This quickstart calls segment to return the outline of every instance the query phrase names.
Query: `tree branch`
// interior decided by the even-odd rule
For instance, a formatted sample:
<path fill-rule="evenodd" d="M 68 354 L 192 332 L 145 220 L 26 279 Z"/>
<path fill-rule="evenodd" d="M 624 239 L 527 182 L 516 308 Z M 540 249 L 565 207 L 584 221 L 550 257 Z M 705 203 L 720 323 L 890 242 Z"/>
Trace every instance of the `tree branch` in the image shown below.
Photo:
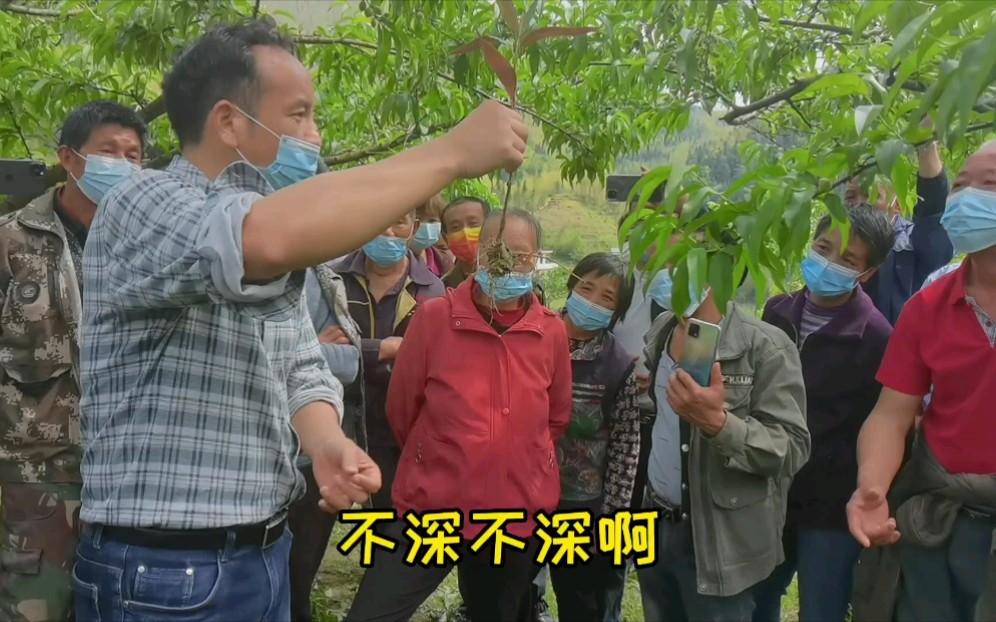
<path fill-rule="evenodd" d="M 324 158 L 325 164 L 330 167 L 363 160 L 392 150 L 402 146 L 415 139 L 434 135 L 448 130 L 456 125 L 460 121 L 452 120 L 447 122 L 431 125 L 423 132 L 417 125 L 408 132 L 385 143 L 374 145 L 356 150 L 335 155 Z"/>
<path fill-rule="evenodd" d="M 64 16 L 68 17 L 80 13 L 82 9 L 75 9 L 64 14 L 63 12 L 58 10 L 38 8 L 8 3 L 0 3 L 0 10 L 13 14 L 17 14 L 37 17 L 56 18 Z"/>
<path fill-rule="evenodd" d="M 758 15 L 758 21 L 764 23 L 777 23 L 781 25 L 804 29 L 848 35 L 853 35 L 852 29 L 847 27 L 814 22 L 802 22 L 793 20 L 783 19 L 773 20 L 770 18 Z"/>
<path fill-rule="evenodd" d="M 9 101 L 5 101 L 14 127 L 30 159 L 34 159 L 34 157 L 30 147 L 18 120 L 17 115 L 12 103 Z"/>
<path fill-rule="evenodd" d="M 299 35 L 294 38 L 296 43 L 308 45 L 340 45 L 374 51 L 378 49 L 376 44 L 360 40 L 345 38 L 339 38 L 311 35 Z"/>
<path fill-rule="evenodd" d="M 787 101 L 792 97 L 800 93 L 824 75 L 818 75 L 813 77 L 801 80 L 797 80 L 793 85 L 779 92 L 744 106 L 736 106 L 720 119 L 730 125 L 739 118 L 759 111 L 781 102 Z"/>
<path fill-rule="evenodd" d="M 852 179 L 877 166 L 877 160 L 871 157 L 860 165 L 853 171 L 837 180 L 833 185 L 830 190 L 831 191 L 847 183 Z M 988 122 L 968 126 L 964 134 L 968 134 L 993 128 L 993 122 Z M 933 137 L 910 144 L 914 149 L 936 140 L 934 137 Z"/>
<path fill-rule="evenodd" d="M 255 0 L 254 8 L 253 9 L 252 14 L 252 18 L 254 19 L 258 18 L 260 9 L 261 0 Z"/>

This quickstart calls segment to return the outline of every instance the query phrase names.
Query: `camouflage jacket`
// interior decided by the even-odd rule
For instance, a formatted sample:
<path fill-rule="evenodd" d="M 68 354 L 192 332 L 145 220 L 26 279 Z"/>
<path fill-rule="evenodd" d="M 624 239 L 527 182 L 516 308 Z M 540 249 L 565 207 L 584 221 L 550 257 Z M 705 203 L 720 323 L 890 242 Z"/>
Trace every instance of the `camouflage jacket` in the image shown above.
<path fill-rule="evenodd" d="M 55 211 L 55 188 L 20 210 L 0 218 L 0 383 L 0 482 L 79 482 L 81 453 L 78 328 L 81 316 L 81 294 L 76 270 L 64 228 Z"/>

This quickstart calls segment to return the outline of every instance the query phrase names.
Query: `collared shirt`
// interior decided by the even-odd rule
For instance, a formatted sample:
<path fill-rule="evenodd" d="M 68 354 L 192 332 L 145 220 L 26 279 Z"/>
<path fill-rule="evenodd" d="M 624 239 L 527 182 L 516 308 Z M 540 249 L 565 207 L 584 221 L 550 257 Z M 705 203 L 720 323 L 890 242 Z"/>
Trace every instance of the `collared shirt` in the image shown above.
<path fill-rule="evenodd" d="M 56 191 L 53 197 L 54 211 L 58 216 L 61 223 L 66 231 L 66 239 L 67 243 L 76 273 L 78 282 L 82 284 L 82 250 L 85 245 L 88 233 L 87 228 L 81 223 L 66 214 L 61 203 L 61 196 L 62 189 Z"/>
<path fill-rule="evenodd" d="M 996 429 L 992 424 L 992 405 L 996 398 L 996 346 L 996 333 L 992 319 L 967 293 L 965 284 L 971 262 L 965 262 L 959 269 L 917 293 L 904 308 L 891 338 L 877 379 L 886 387 L 907 395 L 923 396 L 933 387 L 933 393 L 923 419 L 923 430 L 928 444 L 948 473 L 996 474 Z"/>
<path fill-rule="evenodd" d="M 654 377 L 654 387 L 657 409 L 657 416 L 654 420 L 647 475 L 649 484 L 653 492 L 676 507 L 682 506 L 683 492 L 683 484 L 680 419 L 668 402 L 666 391 L 671 376 L 674 372 L 675 363 L 668 353 L 666 345 Z"/>
<path fill-rule="evenodd" d="M 291 424 L 292 415 L 311 402 L 326 401 L 342 413 L 341 388 L 323 359 L 302 293 L 304 272 L 295 272 L 262 284 L 245 284 L 242 245 L 243 222 L 256 200 L 273 190 L 256 170 L 243 163 L 232 164 L 212 183 L 189 160 L 177 156 L 165 171 L 144 170 L 113 189 L 102 201 L 84 249 L 84 315 L 82 331 L 84 474 L 82 521 L 120 526 L 174 529 L 214 528 L 261 522 L 279 512 L 304 491 L 304 481 L 294 464 L 300 445 Z"/>

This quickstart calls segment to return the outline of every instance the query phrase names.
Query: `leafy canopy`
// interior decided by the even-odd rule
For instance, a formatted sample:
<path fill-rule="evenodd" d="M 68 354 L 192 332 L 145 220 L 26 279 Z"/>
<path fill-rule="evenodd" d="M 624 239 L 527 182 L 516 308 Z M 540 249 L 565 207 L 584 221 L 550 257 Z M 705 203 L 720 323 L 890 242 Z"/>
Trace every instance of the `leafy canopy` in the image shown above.
<path fill-rule="evenodd" d="M 728 188 L 709 187 L 695 170 L 663 162 L 646 177 L 639 198 L 667 179 L 666 200 L 658 210 L 639 209 L 623 228 L 643 227 L 642 245 L 680 233 L 683 242 L 656 257 L 652 268 L 675 263 L 676 307 L 683 307 L 687 281 L 710 284 L 722 304 L 730 298 L 741 275 L 748 269 L 762 293 L 768 280 L 783 284 L 807 246 L 813 210 L 828 210 L 841 222 L 846 215 L 837 191 L 852 175 L 890 179 L 905 210 L 914 205 L 915 146 L 932 138 L 919 122 L 930 113 L 952 169 L 991 131 L 996 103 L 996 18 L 991 3 L 971 0 L 729 0 L 725 1 L 507 0 L 362 0 L 349 4 L 335 26 L 297 33 L 303 60 L 312 67 L 321 101 L 319 112 L 327 164 L 332 168 L 364 163 L 451 128 L 483 98 L 507 99 L 508 94 L 482 54 L 453 55 L 455 50 L 482 37 L 513 64 L 518 106 L 542 131 L 538 140 L 559 159 L 564 180 L 602 180 L 619 158 L 687 125 L 691 106 L 699 106 L 728 123 L 751 127 L 755 138 L 740 145 L 747 172 Z M 161 166 L 176 146 L 159 98 L 161 78 L 174 54 L 212 23 L 254 15 L 261 7 L 253 0 L 153 0 L 0 0 L 0 153 L 7 158 L 34 157 L 54 161 L 54 136 L 68 110 L 87 100 L 105 96 L 136 105 L 151 123 L 150 166 Z M 673 211 L 681 194 L 714 209 L 693 221 L 688 210 L 678 222 L 658 216 Z M 553 27 L 586 29 L 584 36 L 524 40 Z M 721 242 L 720 229 L 732 228 L 741 238 L 734 246 Z M 704 241 L 687 234 L 706 226 Z"/>

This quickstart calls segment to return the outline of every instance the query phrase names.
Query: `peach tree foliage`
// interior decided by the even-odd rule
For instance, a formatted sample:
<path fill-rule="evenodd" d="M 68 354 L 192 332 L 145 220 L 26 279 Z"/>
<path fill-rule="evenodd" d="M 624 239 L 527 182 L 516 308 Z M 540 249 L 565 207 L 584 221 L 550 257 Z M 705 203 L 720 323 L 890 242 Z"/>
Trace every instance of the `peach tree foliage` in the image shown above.
<path fill-rule="evenodd" d="M 680 220 L 681 232 L 708 226 L 704 240 L 682 233 L 682 244 L 656 256 L 656 265 L 675 262 L 676 306 L 683 306 L 687 280 L 711 283 L 721 302 L 729 299 L 740 274 L 748 269 L 763 293 L 767 280 L 783 284 L 807 246 L 812 214 L 823 209 L 844 218 L 838 191 L 850 176 L 890 178 L 906 211 L 915 200 L 915 146 L 931 137 L 919 124 L 923 114 L 931 114 L 951 170 L 991 131 L 996 98 L 992 88 L 996 63 L 996 31 L 991 3 L 968 0 L 627 0 L 453 0 L 362 0 L 352 3 L 337 24 L 315 31 L 290 30 L 300 42 L 302 58 L 313 70 L 321 102 L 318 112 L 327 164 L 334 169 L 367 162 L 447 130 L 485 97 L 509 101 L 509 93 L 480 52 L 454 56 L 453 51 L 484 36 L 514 67 L 517 107 L 540 129 L 544 148 L 559 159 L 564 180 L 600 179 L 612 171 L 616 157 L 637 151 L 664 131 L 677 132 L 686 126 L 692 106 L 700 106 L 725 122 L 754 128 L 756 138 L 740 146 L 748 171 L 728 188 L 708 188 L 692 168 L 656 161 L 639 197 L 668 178 L 662 213 L 673 209 L 680 194 L 687 193 L 693 205 L 710 204 L 715 209 L 698 221 Z M 139 107 L 151 122 L 153 143 L 149 165 L 161 166 L 176 147 L 159 99 L 161 76 L 175 53 L 211 23 L 252 15 L 261 9 L 254 0 L 0 0 L 0 154 L 6 158 L 35 157 L 54 162 L 54 134 L 68 109 L 94 97 L 113 97 Z M 674 222 L 643 208 L 626 225 L 644 229 L 643 244 L 670 236 Z M 524 36 L 552 27 L 598 29 L 585 36 L 546 39 L 525 47 Z M 737 244 L 722 244 L 717 232 L 726 226 L 739 234 Z M 785 136 L 799 147 L 784 150 Z M 64 174 L 52 167 L 52 183 Z"/>

